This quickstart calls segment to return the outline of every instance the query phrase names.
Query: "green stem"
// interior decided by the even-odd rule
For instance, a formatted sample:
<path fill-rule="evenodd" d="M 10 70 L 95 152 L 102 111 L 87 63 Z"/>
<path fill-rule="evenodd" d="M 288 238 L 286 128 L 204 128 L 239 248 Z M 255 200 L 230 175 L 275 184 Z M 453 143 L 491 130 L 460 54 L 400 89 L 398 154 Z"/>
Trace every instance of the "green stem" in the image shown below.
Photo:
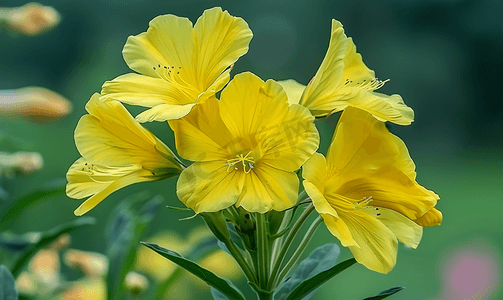
<path fill-rule="evenodd" d="M 311 225 L 307 231 L 299 246 L 294 253 L 283 269 L 280 273 L 278 277 L 278 282 L 282 280 L 288 273 L 297 262 L 304 251 L 315 232 L 318 227 L 322 222 L 322 220 L 321 216 L 318 216 L 318 217 Z"/>
<path fill-rule="evenodd" d="M 277 276 L 279 272 L 286 255 L 294 240 L 303 223 L 304 223 L 314 209 L 314 205 L 310 204 L 301 215 L 296 222 L 290 231 L 285 239 L 285 241 L 275 263 L 275 264 L 271 273 L 270 280 L 267 288 L 269 290 L 276 286 L 277 282 Z"/>
<path fill-rule="evenodd" d="M 250 266 L 242 254 L 240 250 L 235 244 L 232 240 L 228 239 L 230 240 L 225 240 L 224 243 L 229 251 L 236 261 L 241 268 L 248 280 L 248 281 L 256 283 L 257 279 L 254 273 L 250 267 Z"/>
<path fill-rule="evenodd" d="M 257 270 L 260 286 L 264 290 L 267 286 L 269 278 L 270 264 L 269 240 L 268 235 L 268 231 L 265 214 L 256 213 L 257 229 Z"/>

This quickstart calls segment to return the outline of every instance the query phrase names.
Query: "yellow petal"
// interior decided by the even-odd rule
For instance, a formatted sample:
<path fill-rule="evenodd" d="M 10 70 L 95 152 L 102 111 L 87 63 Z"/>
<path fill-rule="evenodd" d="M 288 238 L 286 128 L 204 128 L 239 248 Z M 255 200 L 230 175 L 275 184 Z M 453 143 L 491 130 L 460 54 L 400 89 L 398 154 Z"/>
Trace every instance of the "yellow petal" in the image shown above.
<path fill-rule="evenodd" d="M 214 96 L 203 103 L 195 106 L 190 114 L 185 117 L 178 120 L 168 121 L 175 135 L 176 147 L 180 156 L 188 160 L 197 161 L 204 161 L 228 158 L 232 155 L 228 152 L 227 147 L 233 142 L 233 137 L 225 125 L 220 117 L 219 102 Z M 225 161 L 221 164 L 224 165 Z"/>
<path fill-rule="evenodd" d="M 130 36 L 124 46 L 123 55 L 126 62 L 131 69 L 141 74 L 153 77 L 160 77 L 152 67 L 159 65 L 179 67 L 191 69 L 193 48 L 192 33 L 192 24 L 189 19 L 179 17 L 172 15 L 163 15 L 155 18 L 149 23 L 149 27 L 147 31 L 136 36 Z M 180 75 L 187 81 L 194 82 L 193 72 L 184 72 Z"/>
<path fill-rule="evenodd" d="M 425 227 L 429 227 L 439 225 L 442 223 L 443 217 L 442 213 L 438 210 L 436 208 L 432 208 L 422 216 L 415 220 L 414 221 L 418 224 Z"/>
<path fill-rule="evenodd" d="M 314 153 L 304 164 L 302 170 L 302 175 L 305 180 L 313 184 L 320 190 L 323 195 L 324 189 L 326 173 L 327 165 L 325 158 L 322 154 L 318 153 Z"/>
<path fill-rule="evenodd" d="M 357 261 L 369 269 L 381 273 L 388 273 L 396 265 L 397 249 L 398 244 L 397 239 L 391 230 L 387 228 L 384 224 L 374 217 L 361 210 L 356 210 L 351 213 L 341 214 L 340 216 L 349 229 L 355 242 L 359 246 L 348 246 Z"/>
<path fill-rule="evenodd" d="M 397 137 L 393 135 L 385 128 L 384 123 L 378 121 L 369 114 L 356 108 L 348 108 L 341 117 L 328 152 L 327 161 L 335 170 L 335 174 L 331 177 L 332 183 L 328 185 L 332 192 L 354 199 L 361 199 L 365 197 L 372 197 L 373 201 L 371 205 L 390 208 L 399 212 L 412 219 L 416 219 L 435 205 L 438 198 L 436 194 L 419 185 L 415 180 L 415 166 L 410 157 L 404 143 Z"/>
<path fill-rule="evenodd" d="M 376 77 L 374 71 L 369 69 L 364 63 L 361 54 L 357 53 L 356 46 L 353 41 L 352 38 L 348 38 L 347 43 L 347 50 L 344 59 L 344 65 L 343 80 L 349 79 L 351 81 L 357 82 L 370 81 Z"/>
<path fill-rule="evenodd" d="M 191 110 L 196 104 L 194 103 L 190 103 L 188 104 L 179 105 L 173 104 L 162 104 L 155 106 L 152 108 L 143 112 L 136 116 L 135 121 L 142 123 L 156 121 L 160 121 L 175 120 L 183 117 L 189 114 Z"/>
<path fill-rule="evenodd" d="M 380 207 L 380 208 L 369 206 L 364 210 L 368 213 L 374 216 L 390 230 L 391 230 L 400 242 L 415 249 L 416 249 L 420 242 L 422 237 L 423 229 L 421 226 L 417 224 L 413 221 L 401 214 L 392 210 Z"/>
<path fill-rule="evenodd" d="M 413 122 L 414 116 L 413 110 L 404 103 L 400 95 L 395 94 L 390 96 L 383 94 L 366 90 L 356 87 L 347 87 L 342 89 L 334 97 L 331 108 L 333 112 L 341 111 L 350 106 L 365 110 L 373 115 L 381 121 L 389 121 L 401 125 L 409 125 Z"/>
<path fill-rule="evenodd" d="M 281 122 L 281 125 L 275 130 L 274 137 L 267 133 L 268 139 L 261 145 L 265 152 L 261 162 L 279 169 L 287 171 L 292 171 L 296 170 L 318 149 L 319 141 L 319 134 L 313 122 L 314 118 L 306 108 L 296 104 L 293 104 L 288 107 L 288 111 Z"/>
<path fill-rule="evenodd" d="M 227 167 L 223 161 L 211 161 L 209 162 L 195 162 L 183 171 L 180 175 L 177 184 L 177 195 L 180 201 L 197 213 L 206 212 L 215 212 L 226 208 L 236 203 L 241 193 L 242 187 L 242 172 L 227 172 Z"/>
<path fill-rule="evenodd" d="M 66 193 L 69 197 L 77 199 L 85 198 L 94 194 L 98 191 L 100 191 L 107 187 L 111 183 L 107 181 L 95 181 L 91 179 L 88 172 L 85 172 L 86 167 L 90 163 L 81 157 L 71 165 L 66 175 L 68 183 L 66 186 Z M 131 172 L 127 172 L 126 175 L 130 173 Z"/>
<path fill-rule="evenodd" d="M 252 136 L 258 133 L 265 134 L 270 134 L 275 133 L 280 126 L 283 119 L 288 110 L 288 103 L 286 94 L 281 86 L 273 80 L 269 80 L 265 83 L 257 76 L 249 72 L 237 74 L 234 78 L 222 92 L 220 103 L 220 112 L 222 119 L 230 131 L 234 136 L 243 138 Z"/>
<path fill-rule="evenodd" d="M 80 216 L 86 213 L 92 209 L 96 206 L 108 196 L 117 190 L 132 184 L 145 181 L 150 181 L 156 179 L 151 177 L 151 173 L 145 170 L 139 170 L 138 172 L 134 172 L 128 175 L 118 178 L 114 181 L 110 182 L 110 184 L 103 189 L 98 192 L 81 204 L 74 212 L 75 216 Z M 120 167 L 116 168 L 120 170 Z"/>
<path fill-rule="evenodd" d="M 147 107 L 151 107 L 162 104 L 176 104 L 180 105 L 194 102 L 196 101 L 189 101 L 197 96 L 197 92 L 190 89 L 180 89 L 163 79 L 146 76 L 138 74 L 130 73 L 118 77 L 110 81 L 106 81 L 102 87 L 102 94 L 107 95 L 100 98 L 105 101 L 108 98 L 112 98 L 128 104 Z"/>
<path fill-rule="evenodd" d="M 344 30 L 341 23 L 335 20 L 332 20 L 332 27 L 329 47 L 320 67 L 312 80 L 307 86 L 302 95 L 300 102 L 300 104 L 306 107 L 316 116 L 318 116 L 317 111 L 325 111 L 327 104 L 329 104 L 334 93 L 336 92 L 343 81 L 344 57 L 346 56 L 348 39 L 344 33 Z"/>
<path fill-rule="evenodd" d="M 292 79 L 287 79 L 289 80 L 278 81 L 278 82 L 284 89 L 287 95 L 289 104 L 299 104 L 301 97 L 303 92 L 306 87 L 305 85 L 301 84 L 296 81 Z"/>
<path fill-rule="evenodd" d="M 203 90 L 210 86 L 221 74 L 224 70 L 237 61 L 237 59 L 248 51 L 248 46 L 253 35 L 246 22 L 240 18 L 231 16 L 227 11 L 223 11 L 218 7 L 206 10 L 197 21 L 194 27 L 194 42 L 196 51 L 194 56 L 196 77 L 199 87 Z M 222 85 L 217 91 L 223 87 Z"/>
<path fill-rule="evenodd" d="M 260 165 L 247 174 L 244 174 L 244 188 L 240 198 L 236 205 L 241 207 L 250 212 L 264 213 L 272 210 L 281 211 L 292 207 L 296 203 L 298 191 L 299 183 L 297 175 L 292 172 L 287 172 L 263 165 Z"/>
<path fill-rule="evenodd" d="M 176 161 L 173 154 L 169 148 L 161 141 L 135 121 L 126 109 L 118 101 L 110 101 L 102 102 L 98 100 L 99 95 L 95 94 L 88 103 L 86 107 L 90 114 L 82 117 L 77 126 L 75 132 L 75 140 L 77 148 L 83 157 L 90 162 L 107 166 L 122 166 L 134 164 L 138 164 L 148 170 L 163 170 L 167 172 L 173 172 L 177 173 L 181 171 L 181 167 Z"/>

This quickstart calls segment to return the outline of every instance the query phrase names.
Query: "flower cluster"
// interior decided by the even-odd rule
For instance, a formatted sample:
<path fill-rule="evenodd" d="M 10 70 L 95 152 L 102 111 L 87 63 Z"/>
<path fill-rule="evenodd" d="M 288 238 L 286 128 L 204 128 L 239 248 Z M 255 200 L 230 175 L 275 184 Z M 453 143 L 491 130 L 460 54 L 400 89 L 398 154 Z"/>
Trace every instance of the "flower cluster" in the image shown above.
<path fill-rule="evenodd" d="M 409 126 L 415 116 L 399 95 L 385 95 L 375 91 L 384 85 L 364 63 L 352 39 L 347 37 L 340 22 L 333 20 L 329 48 L 316 74 L 306 86 L 291 80 L 277 82 L 271 79 L 264 81 L 249 71 L 230 77 L 233 64 L 247 52 L 252 33 L 245 21 L 216 7 L 205 11 L 194 25 L 187 19 L 168 14 L 152 19 L 146 32 L 128 38 L 123 51 L 125 61 L 135 73 L 125 74 L 104 83 L 100 94 L 93 95 L 86 107 L 89 114 L 82 117 L 75 131 L 77 149 L 82 156 L 68 169 L 67 195 L 73 198 L 88 198 L 74 213 L 80 216 L 93 208 L 112 192 L 136 182 L 160 180 L 179 175 L 176 189 L 179 200 L 197 214 L 217 212 L 232 208 L 260 214 L 291 209 L 304 200 L 299 197 L 299 170 L 302 170 L 303 186 L 315 208 L 332 234 L 351 250 L 357 261 L 374 271 L 388 273 L 396 263 L 397 240 L 415 249 L 422 238 L 422 227 L 441 224 L 442 215 L 435 207 L 439 196 L 416 183 L 415 166 L 404 143 L 385 128 L 386 121 Z M 314 120 L 343 110 L 326 157 L 317 152 L 320 138 Z M 186 167 L 164 143 L 140 124 L 153 121 L 167 121 L 174 133 L 176 149 L 179 156 L 194 163 Z M 122 103 L 149 108 L 135 117 L 131 116 Z"/>

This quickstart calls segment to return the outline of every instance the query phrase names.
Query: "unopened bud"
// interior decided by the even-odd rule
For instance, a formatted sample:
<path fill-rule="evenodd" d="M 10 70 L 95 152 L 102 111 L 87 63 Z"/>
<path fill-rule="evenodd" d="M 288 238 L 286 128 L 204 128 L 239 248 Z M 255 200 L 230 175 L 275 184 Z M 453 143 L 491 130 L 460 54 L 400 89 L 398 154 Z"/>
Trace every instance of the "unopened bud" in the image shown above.
<path fill-rule="evenodd" d="M 22 272 L 17 278 L 15 283 L 17 290 L 23 294 L 27 294 L 30 295 L 35 294 L 37 289 L 36 287 L 36 283 L 31 279 L 29 274 L 26 272 Z"/>
<path fill-rule="evenodd" d="M 0 91 L 0 116 L 11 118 L 25 119 L 38 122 L 43 122 L 52 121 L 63 117 L 69 114 L 72 110 L 72 106 L 71 102 L 62 96 L 50 90 L 39 87 L 28 87 L 20 89 Z"/>
<path fill-rule="evenodd" d="M 49 288 L 53 288 L 57 285 L 59 281 L 60 261 L 58 252 L 50 249 L 43 249 L 38 252 L 32 259 L 29 264 L 30 273 L 34 275 L 37 280 L 42 283 L 45 287 Z"/>
<path fill-rule="evenodd" d="M 39 170 L 43 167 L 43 158 L 39 153 L 35 152 L 17 152 L 12 154 L 0 152 L 0 175 L 7 177 L 11 177 L 15 174 L 28 175 L 33 173 Z"/>
<path fill-rule="evenodd" d="M 148 279 L 144 276 L 138 273 L 131 271 L 126 274 L 125 281 L 124 283 L 126 288 L 133 296 L 137 296 L 140 295 L 148 289 L 149 285 Z"/>
<path fill-rule="evenodd" d="M 103 255 L 99 253 L 93 252 L 88 252 L 72 249 L 68 249 L 65 253 L 63 258 L 66 264 L 69 266 L 79 270 L 87 276 L 103 276 L 107 274 L 108 268 L 108 259 Z"/>
<path fill-rule="evenodd" d="M 52 7 L 43 5 L 36 3 L 29 3 L 20 7 L 14 8 L 2 8 L 1 11 L 4 22 L 14 31 L 27 35 L 37 35 L 54 27 L 60 22 L 60 14 Z"/>

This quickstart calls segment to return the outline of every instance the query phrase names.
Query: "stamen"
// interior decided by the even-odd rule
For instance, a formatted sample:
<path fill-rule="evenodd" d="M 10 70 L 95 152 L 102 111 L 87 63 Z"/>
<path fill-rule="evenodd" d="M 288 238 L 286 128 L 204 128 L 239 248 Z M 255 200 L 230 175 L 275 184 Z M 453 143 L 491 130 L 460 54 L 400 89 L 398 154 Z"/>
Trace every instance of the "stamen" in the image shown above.
<path fill-rule="evenodd" d="M 375 78 L 370 81 L 363 80 L 362 82 L 358 83 L 357 83 L 355 87 L 366 90 L 373 91 L 378 89 L 382 87 L 385 83 L 389 81 L 389 79 L 382 81 L 377 78 Z M 348 79 L 345 84 L 346 85 L 347 85 L 353 82 L 352 81 L 348 81 Z"/>
<path fill-rule="evenodd" d="M 368 197 L 363 197 L 361 201 L 355 203 L 354 205 L 354 209 L 362 209 L 367 207 L 369 203 L 373 201 L 373 200 L 372 196 Z"/>
<path fill-rule="evenodd" d="M 253 164 L 255 164 L 255 162 L 254 158 L 249 155 L 253 152 L 251 151 L 247 153 L 247 154 L 243 156 L 243 154 L 236 155 L 236 158 L 227 160 L 228 161 L 224 164 L 227 166 L 227 172 L 231 172 L 233 170 L 230 168 L 234 167 L 234 170 L 239 170 L 239 169 L 236 165 L 240 163 L 241 161 L 242 169 L 246 174 L 250 172 L 254 168 Z"/>
<path fill-rule="evenodd" d="M 153 66 L 152 68 L 160 78 L 161 78 L 172 83 L 180 84 L 181 85 L 190 86 L 179 76 L 174 76 L 172 75 L 176 73 L 174 72 L 170 72 L 175 69 L 175 65 L 170 67 L 165 65 L 158 64 L 157 66 Z M 182 72 L 182 67 L 178 65 L 178 70 L 175 75 L 180 75 L 181 70 Z"/>

